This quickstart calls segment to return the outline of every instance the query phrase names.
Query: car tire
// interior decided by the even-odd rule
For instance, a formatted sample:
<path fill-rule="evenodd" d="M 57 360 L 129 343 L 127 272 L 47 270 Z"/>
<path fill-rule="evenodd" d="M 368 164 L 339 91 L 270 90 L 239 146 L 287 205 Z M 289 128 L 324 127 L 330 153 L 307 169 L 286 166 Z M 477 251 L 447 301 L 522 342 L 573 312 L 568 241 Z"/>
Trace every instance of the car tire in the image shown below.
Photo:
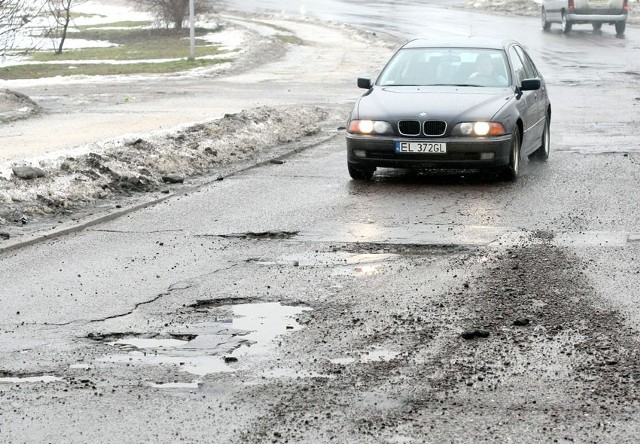
<path fill-rule="evenodd" d="M 571 32 L 572 26 L 571 22 L 569 22 L 567 18 L 565 13 L 563 13 L 562 16 L 562 24 L 561 22 L 562 32 L 565 34 L 567 34 Z"/>
<path fill-rule="evenodd" d="M 350 176 L 353 180 L 360 181 L 368 181 L 372 179 L 375 169 L 360 167 L 353 166 L 350 164 L 348 164 L 348 171 Z"/>
<path fill-rule="evenodd" d="M 616 22 L 615 25 L 616 34 L 621 37 L 624 33 L 626 28 L 626 22 L 624 21 L 620 22 Z"/>
<path fill-rule="evenodd" d="M 592 23 L 593 30 L 596 31 L 600 31 L 602 27 L 602 23 L 600 22 L 594 22 L 596 23 Z"/>
<path fill-rule="evenodd" d="M 521 138 L 520 133 L 518 128 L 516 128 L 513 133 L 511 149 L 510 153 L 509 164 L 505 168 L 503 174 L 503 178 L 508 181 L 513 182 L 518 178 L 520 170 L 520 160 Z"/>
<path fill-rule="evenodd" d="M 551 23 L 547 21 L 546 11 L 543 6 L 543 8 L 541 10 L 541 23 L 543 31 L 547 31 L 550 29 L 551 25 Z"/>
<path fill-rule="evenodd" d="M 548 160 L 550 153 L 550 120 L 548 114 L 545 119 L 543 134 L 541 140 L 541 144 L 539 148 L 533 153 L 531 157 L 544 161 Z"/>

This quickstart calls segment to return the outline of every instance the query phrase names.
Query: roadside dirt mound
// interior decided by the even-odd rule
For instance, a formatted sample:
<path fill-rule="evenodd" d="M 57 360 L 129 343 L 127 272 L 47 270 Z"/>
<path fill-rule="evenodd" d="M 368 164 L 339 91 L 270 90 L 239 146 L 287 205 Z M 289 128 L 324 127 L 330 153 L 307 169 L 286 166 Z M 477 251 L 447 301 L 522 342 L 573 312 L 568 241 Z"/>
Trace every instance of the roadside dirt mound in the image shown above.
<path fill-rule="evenodd" d="M 39 112 L 40 108 L 35 102 L 25 95 L 8 89 L 0 89 L 0 123 L 18 119 L 28 117 Z"/>

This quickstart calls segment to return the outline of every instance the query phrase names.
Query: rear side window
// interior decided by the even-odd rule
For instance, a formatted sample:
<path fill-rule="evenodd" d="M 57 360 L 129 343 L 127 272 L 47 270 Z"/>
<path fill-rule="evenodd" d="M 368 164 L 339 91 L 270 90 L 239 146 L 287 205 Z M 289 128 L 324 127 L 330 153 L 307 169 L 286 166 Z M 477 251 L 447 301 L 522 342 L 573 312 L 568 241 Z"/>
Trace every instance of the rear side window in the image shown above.
<path fill-rule="evenodd" d="M 527 78 L 535 78 L 539 77 L 537 70 L 535 66 L 528 55 L 524 50 L 524 49 L 518 46 L 515 46 L 516 51 L 520 57 L 522 62 L 523 62 Z"/>
<path fill-rule="evenodd" d="M 527 73 L 524 65 L 521 59 L 514 46 L 509 48 L 509 54 L 515 76 L 516 84 L 519 86 L 521 86 L 523 80 L 527 78 Z"/>

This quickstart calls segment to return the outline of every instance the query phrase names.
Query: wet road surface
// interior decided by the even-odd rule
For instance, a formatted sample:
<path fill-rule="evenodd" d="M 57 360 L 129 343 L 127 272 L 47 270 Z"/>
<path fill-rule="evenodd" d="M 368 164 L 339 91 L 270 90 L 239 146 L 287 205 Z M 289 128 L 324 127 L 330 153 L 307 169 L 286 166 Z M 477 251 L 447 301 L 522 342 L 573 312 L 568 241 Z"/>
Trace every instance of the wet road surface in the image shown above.
<path fill-rule="evenodd" d="M 635 29 L 623 41 L 606 32 L 541 33 L 537 20 L 434 9 L 433 13 L 459 28 L 495 29 L 497 23 L 528 45 L 550 85 L 553 110 L 550 162 L 525 162 L 519 182 L 505 183 L 488 176 L 381 171 L 372 183 L 354 183 L 347 178 L 342 135 L 286 159 L 284 164 L 270 164 L 229 177 L 194 192 L 69 236 L 1 255 L 2 293 L 0 379 L 0 438 L 6 442 L 83 441 L 118 442 L 443 442 L 635 442 L 640 435 L 637 417 L 640 373 L 637 338 L 640 316 L 640 212 L 638 194 L 640 137 L 635 132 L 638 86 Z"/>

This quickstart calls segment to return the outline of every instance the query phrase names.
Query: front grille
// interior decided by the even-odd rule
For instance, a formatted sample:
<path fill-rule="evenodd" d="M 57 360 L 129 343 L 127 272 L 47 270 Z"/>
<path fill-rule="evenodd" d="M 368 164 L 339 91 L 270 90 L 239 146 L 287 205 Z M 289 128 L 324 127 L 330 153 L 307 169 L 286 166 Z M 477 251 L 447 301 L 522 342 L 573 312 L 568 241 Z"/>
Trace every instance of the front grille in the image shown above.
<path fill-rule="evenodd" d="M 421 125 L 420 121 L 410 120 L 403 120 L 398 122 L 398 128 L 401 135 L 408 136 L 417 136 L 421 135 L 428 136 L 442 136 L 445 134 L 447 126 L 446 122 L 442 121 L 426 121 Z"/>
<path fill-rule="evenodd" d="M 446 130 L 447 124 L 443 121 L 424 121 L 424 134 L 427 136 L 440 136 L 444 135 Z"/>
<path fill-rule="evenodd" d="M 401 135 L 410 136 L 416 136 L 420 134 L 420 123 L 417 121 L 405 120 L 407 121 L 398 121 L 398 128 Z"/>

